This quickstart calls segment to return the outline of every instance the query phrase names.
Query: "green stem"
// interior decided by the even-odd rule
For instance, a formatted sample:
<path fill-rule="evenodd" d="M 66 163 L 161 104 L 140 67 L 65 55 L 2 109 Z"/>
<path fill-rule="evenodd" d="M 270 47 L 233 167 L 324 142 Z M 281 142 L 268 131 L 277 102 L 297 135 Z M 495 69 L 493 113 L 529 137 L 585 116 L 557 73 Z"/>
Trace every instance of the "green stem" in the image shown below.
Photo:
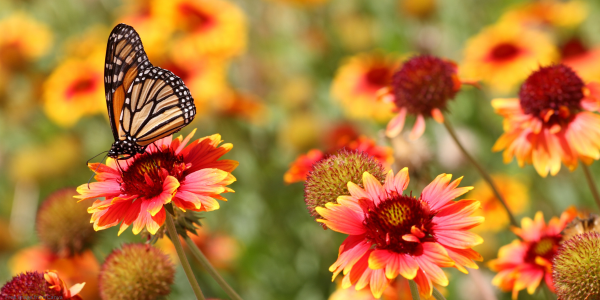
<path fill-rule="evenodd" d="M 433 297 L 437 300 L 446 300 L 444 296 L 434 287 L 433 288 Z"/>
<path fill-rule="evenodd" d="M 447 119 L 448 118 L 444 118 L 444 124 L 447 130 L 452 138 L 463 154 L 475 167 L 479 172 L 482 177 L 489 185 L 497 199 L 498 199 L 504 208 L 509 218 L 511 225 L 518 227 L 518 225 L 514 217 L 501 194 L 498 191 L 496 186 L 491 177 L 485 170 L 466 150 L 463 146 L 458 139 L 454 130 Z"/>
<path fill-rule="evenodd" d="M 205 269 L 217 282 L 220 286 L 231 299 L 236 300 L 243 300 L 228 284 L 221 276 L 218 272 L 189 236 L 185 236 L 185 240 L 192 253 L 196 259 L 200 262 Z"/>
<path fill-rule="evenodd" d="M 420 300 L 420 298 L 418 290 L 417 285 L 414 281 L 415 280 L 409 280 L 409 285 L 412 297 L 413 300 Z"/>
<path fill-rule="evenodd" d="M 591 172 L 589 168 L 585 163 L 581 162 L 582 168 L 584 172 L 586 179 L 587 182 L 589 186 L 595 201 L 598 206 L 600 207 L 600 195 L 596 186 L 594 182 L 595 182 Z"/>
<path fill-rule="evenodd" d="M 175 226 L 173 219 L 170 213 L 167 210 L 166 215 L 166 223 L 168 232 L 171 239 L 175 247 L 177 254 L 192 288 L 197 299 L 200 300 L 205 300 L 201 290 L 196 280 L 191 267 L 186 257 L 178 235 Z"/>

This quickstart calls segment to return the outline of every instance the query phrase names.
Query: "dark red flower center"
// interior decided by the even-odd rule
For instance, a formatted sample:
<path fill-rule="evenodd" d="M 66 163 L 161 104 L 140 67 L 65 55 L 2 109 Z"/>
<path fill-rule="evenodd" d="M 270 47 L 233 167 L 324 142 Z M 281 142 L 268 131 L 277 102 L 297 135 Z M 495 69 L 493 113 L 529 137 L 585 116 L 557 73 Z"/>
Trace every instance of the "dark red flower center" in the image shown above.
<path fill-rule="evenodd" d="M 68 100 L 74 96 L 79 94 L 83 94 L 93 92 L 97 87 L 99 82 L 99 78 L 95 78 L 92 76 L 87 76 L 79 78 L 72 82 L 65 91 L 65 95 Z"/>
<path fill-rule="evenodd" d="M 531 263 L 535 263 L 535 258 L 539 256 L 551 262 L 555 255 L 560 241 L 560 236 L 547 236 L 542 238 L 537 242 L 531 243 L 525 257 L 525 261 Z"/>
<path fill-rule="evenodd" d="M 429 239 L 433 240 L 432 231 L 432 219 L 434 215 L 430 210 L 427 203 L 412 196 L 401 195 L 397 193 L 391 193 L 387 198 L 375 206 L 371 200 L 366 199 L 359 201 L 365 214 L 364 224 L 367 228 L 366 238 L 375 244 L 378 249 L 385 249 L 399 253 L 413 253 L 416 249 L 419 243 L 406 241 L 401 237 L 407 234 L 411 234 L 411 229 L 413 226 L 419 229 L 425 235 L 420 237 L 421 241 Z"/>
<path fill-rule="evenodd" d="M 146 152 L 134 158 L 132 163 L 128 167 L 122 174 L 121 190 L 128 195 L 137 195 L 142 197 L 149 198 L 159 195 L 163 190 L 163 182 L 167 175 L 174 176 L 180 183 L 185 177 L 186 166 L 183 160 L 183 156 L 177 155 L 170 148 L 151 153 Z M 152 144 L 150 147 L 154 147 Z"/>
<path fill-rule="evenodd" d="M 376 88 L 381 88 L 389 84 L 391 80 L 391 71 L 389 68 L 381 66 L 382 67 L 372 67 L 366 74 L 365 76 L 367 83 Z"/>
<path fill-rule="evenodd" d="M 578 56 L 587 53 L 588 49 L 587 48 L 584 44 L 579 38 L 575 37 L 566 42 L 561 48 L 561 55 L 563 59 L 566 59 Z"/>
<path fill-rule="evenodd" d="M 454 98 L 460 86 L 460 82 L 458 80 L 456 67 L 453 63 L 428 55 L 422 55 L 411 58 L 393 75 L 393 88 L 395 96 L 395 103 L 397 107 L 407 109 L 410 114 L 421 114 L 425 116 L 431 116 L 431 111 L 435 108 L 442 110 L 446 107 L 447 101 Z"/>
<path fill-rule="evenodd" d="M 520 51 L 518 47 L 517 48 L 514 44 L 508 43 L 502 43 L 497 45 L 491 50 L 490 55 L 491 60 L 498 61 L 505 61 L 510 60 L 514 58 L 518 55 Z"/>
<path fill-rule="evenodd" d="M 0 289 L 0 299 L 39 299 L 39 297 L 44 297 L 44 299 L 64 299 L 62 291 L 56 291 L 49 288 L 50 284 L 45 279 L 43 274 L 36 271 L 37 272 L 27 272 L 14 277 Z"/>
<path fill-rule="evenodd" d="M 541 119 L 546 123 L 550 125 L 557 124 L 561 124 L 570 120 L 573 115 L 581 109 L 580 103 L 583 98 L 583 92 L 584 82 L 570 67 L 560 64 L 541 68 L 530 75 L 521 87 L 519 95 L 521 107 L 525 113 L 533 115 Z"/>
<path fill-rule="evenodd" d="M 184 17 L 188 27 L 190 30 L 199 31 L 205 30 L 209 28 L 213 25 L 215 20 L 211 15 L 206 12 L 201 10 L 193 4 L 185 3 L 181 3 L 178 7 L 180 13 Z"/>

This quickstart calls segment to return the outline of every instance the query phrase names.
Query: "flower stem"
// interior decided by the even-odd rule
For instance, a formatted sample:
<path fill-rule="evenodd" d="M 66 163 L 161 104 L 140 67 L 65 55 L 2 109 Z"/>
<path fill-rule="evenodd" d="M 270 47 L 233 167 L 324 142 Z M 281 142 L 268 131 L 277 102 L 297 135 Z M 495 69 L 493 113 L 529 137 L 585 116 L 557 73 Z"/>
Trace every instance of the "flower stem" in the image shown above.
<path fill-rule="evenodd" d="M 414 281 L 415 280 L 409 280 L 409 285 L 412 297 L 413 300 L 420 300 L 420 298 L 418 290 L 417 285 Z"/>
<path fill-rule="evenodd" d="M 432 293 L 434 298 L 437 300 L 446 300 L 446 299 L 434 286 L 433 288 L 433 293 Z"/>
<path fill-rule="evenodd" d="M 200 300 L 205 300 L 201 290 L 196 280 L 190 265 L 185 254 L 177 233 L 173 219 L 170 213 L 166 211 L 166 223 L 168 232 L 171 239 L 175 247 L 177 254 L 192 288 L 197 299 Z"/>
<path fill-rule="evenodd" d="M 444 124 L 446 128 L 450 135 L 464 155 L 475 167 L 479 172 L 482 177 L 489 185 L 497 199 L 500 201 L 506 212 L 509 218 L 511 225 L 518 226 L 518 225 L 514 217 L 501 194 L 498 191 L 496 186 L 491 177 L 479 163 L 470 155 L 459 141 L 453 128 L 447 119 L 448 118 L 444 118 Z"/>
<path fill-rule="evenodd" d="M 600 195 L 596 186 L 594 182 L 595 182 L 593 177 L 589 168 L 585 163 L 581 162 L 582 168 L 584 172 L 586 179 L 591 191 L 595 201 L 598 206 L 600 207 Z"/>
<path fill-rule="evenodd" d="M 205 269 L 217 282 L 220 286 L 231 299 L 236 300 L 243 300 L 228 284 L 221 276 L 206 257 L 191 239 L 189 236 L 185 236 L 185 240 L 192 253 L 196 259 L 200 262 Z"/>

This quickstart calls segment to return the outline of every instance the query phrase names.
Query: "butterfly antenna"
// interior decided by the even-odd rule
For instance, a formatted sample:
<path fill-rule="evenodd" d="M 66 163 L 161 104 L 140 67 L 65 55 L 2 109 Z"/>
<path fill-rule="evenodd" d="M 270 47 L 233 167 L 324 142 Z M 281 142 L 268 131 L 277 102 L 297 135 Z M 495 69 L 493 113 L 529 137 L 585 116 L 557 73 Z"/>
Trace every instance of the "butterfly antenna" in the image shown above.
<path fill-rule="evenodd" d="M 90 178 L 89 179 L 87 184 L 88 188 L 89 189 L 90 189 L 90 185 L 91 179 L 95 176 L 96 172 L 100 166 L 102 164 L 100 163 L 93 172 L 94 172 Z M 87 166 L 91 160 L 96 157 L 102 154 L 103 153 L 107 153 L 104 157 L 101 162 L 105 160 L 108 154 L 108 151 L 104 151 L 88 160 L 86 163 Z"/>

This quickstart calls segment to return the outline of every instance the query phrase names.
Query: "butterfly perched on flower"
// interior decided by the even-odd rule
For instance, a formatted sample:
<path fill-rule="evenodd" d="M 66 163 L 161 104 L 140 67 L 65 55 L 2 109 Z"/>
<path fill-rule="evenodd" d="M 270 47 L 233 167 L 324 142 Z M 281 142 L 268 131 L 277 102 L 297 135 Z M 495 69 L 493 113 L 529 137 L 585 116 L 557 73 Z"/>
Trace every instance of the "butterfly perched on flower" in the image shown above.
<path fill-rule="evenodd" d="M 125 24 L 119 24 L 110 33 L 107 45 L 104 70 L 104 80 L 108 114 L 114 141 L 107 155 L 112 158 L 126 159 L 138 153 L 143 153 L 148 145 L 157 140 L 175 133 L 190 123 L 194 118 L 196 111 L 194 100 L 189 91 L 181 79 L 170 71 L 152 65 L 149 61 L 143 47 L 141 39 L 133 27 Z"/>

